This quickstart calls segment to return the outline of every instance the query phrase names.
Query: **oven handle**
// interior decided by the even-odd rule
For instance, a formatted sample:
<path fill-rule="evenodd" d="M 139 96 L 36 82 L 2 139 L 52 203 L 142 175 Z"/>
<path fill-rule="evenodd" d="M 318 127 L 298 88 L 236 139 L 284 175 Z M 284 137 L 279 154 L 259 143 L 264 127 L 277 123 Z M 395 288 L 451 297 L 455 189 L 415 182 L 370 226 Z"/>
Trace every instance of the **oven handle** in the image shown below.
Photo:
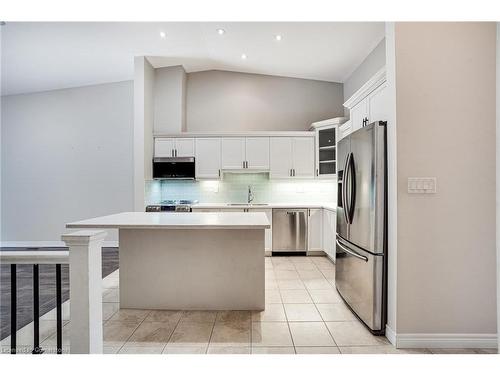
<path fill-rule="evenodd" d="M 336 243 L 342 250 L 351 255 L 366 262 L 368 262 L 368 258 L 352 251 L 348 249 L 340 243 L 338 239 L 336 239 Z"/>

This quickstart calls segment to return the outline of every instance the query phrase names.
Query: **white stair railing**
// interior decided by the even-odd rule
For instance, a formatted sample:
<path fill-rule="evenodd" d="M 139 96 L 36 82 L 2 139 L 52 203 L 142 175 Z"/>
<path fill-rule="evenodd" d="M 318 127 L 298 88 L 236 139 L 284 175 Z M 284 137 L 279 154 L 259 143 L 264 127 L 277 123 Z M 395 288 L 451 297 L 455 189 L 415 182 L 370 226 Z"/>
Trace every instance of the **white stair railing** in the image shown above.
<path fill-rule="evenodd" d="M 17 328 L 16 309 L 16 289 L 17 285 L 16 276 L 16 265 L 21 264 L 33 264 L 34 296 L 34 344 L 33 354 L 39 354 L 43 351 L 39 344 L 39 331 L 38 268 L 39 264 L 56 264 L 56 278 L 57 352 L 62 354 L 62 302 L 61 279 L 61 264 L 69 264 L 71 309 L 70 326 L 70 353 L 86 354 L 95 353 L 103 353 L 102 302 L 102 270 L 101 266 L 102 244 L 107 233 L 103 231 L 89 230 L 84 230 L 63 235 L 62 239 L 70 250 L 38 251 L 29 250 L 9 251 L 0 251 L 0 264 L 11 264 L 11 353 L 16 354 L 16 332 Z"/>

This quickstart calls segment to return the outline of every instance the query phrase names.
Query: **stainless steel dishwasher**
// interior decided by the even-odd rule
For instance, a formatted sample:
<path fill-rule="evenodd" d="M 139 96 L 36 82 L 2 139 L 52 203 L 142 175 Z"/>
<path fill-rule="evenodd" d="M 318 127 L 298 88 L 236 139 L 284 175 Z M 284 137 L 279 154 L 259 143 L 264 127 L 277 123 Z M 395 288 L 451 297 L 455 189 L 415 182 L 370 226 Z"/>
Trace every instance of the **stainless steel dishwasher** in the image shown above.
<path fill-rule="evenodd" d="M 272 223 L 273 233 L 272 237 L 273 249 L 273 253 L 305 253 L 307 250 L 307 209 L 273 209 L 272 216 Z"/>

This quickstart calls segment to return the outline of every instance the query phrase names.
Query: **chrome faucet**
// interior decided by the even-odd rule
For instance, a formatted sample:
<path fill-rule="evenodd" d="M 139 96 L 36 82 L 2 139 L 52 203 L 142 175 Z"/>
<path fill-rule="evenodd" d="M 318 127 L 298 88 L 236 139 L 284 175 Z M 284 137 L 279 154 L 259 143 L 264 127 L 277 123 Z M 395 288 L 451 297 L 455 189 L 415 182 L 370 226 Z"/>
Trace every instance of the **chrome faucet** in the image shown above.
<path fill-rule="evenodd" d="M 254 199 L 254 195 L 252 190 L 252 186 L 250 184 L 248 187 L 248 196 L 247 203 L 250 204 Z"/>

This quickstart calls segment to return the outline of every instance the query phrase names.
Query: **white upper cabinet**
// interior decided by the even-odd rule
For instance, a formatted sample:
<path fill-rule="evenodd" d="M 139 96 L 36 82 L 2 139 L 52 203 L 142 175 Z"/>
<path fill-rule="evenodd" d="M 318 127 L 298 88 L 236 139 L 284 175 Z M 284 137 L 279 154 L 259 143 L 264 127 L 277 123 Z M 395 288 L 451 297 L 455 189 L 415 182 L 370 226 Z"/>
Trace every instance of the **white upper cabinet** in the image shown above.
<path fill-rule="evenodd" d="M 239 138 L 233 137 L 222 138 L 222 169 L 242 169 L 265 170 L 269 170 L 269 137 L 243 137 Z"/>
<path fill-rule="evenodd" d="M 389 115 L 388 113 L 389 107 L 387 91 L 387 84 L 383 83 L 371 93 L 368 97 L 368 103 L 369 113 L 368 117 L 370 122 L 381 121 L 387 121 Z"/>
<path fill-rule="evenodd" d="M 359 129 L 365 125 L 368 121 L 368 99 L 364 99 L 360 102 L 350 110 L 351 130 L 352 131 Z"/>
<path fill-rule="evenodd" d="M 194 157 L 195 155 L 195 140 L 192 138 L 176 138 L 175 143 L 175 156 L 178 157 Z"/>
<path fill-rule="evenodd" d="M 345 102 L 344 106 L 350 110 L 350 129 L 345 129 L 352 132 L 364 126 L 376 121 L 387 121 L 389 108 L 388 104 L 386 76 L 385 67 L 379 71 L 369 80 Z M 349 134 L 345 131 L 338 137 L 340 139 Z"/>
<path fill-rule="evenodd" d="M 342 124 L 338 129 L 338 138 L 337 142 L 351 133 L 352 125 L 351 127 L 351 122 L 350 120 Z"/>
<path fill-rule="evenodd" d="M 246 156 L 245 160 L 247 169 L 268 170 L 270 166 L 269 143 L 269 137 L 246 137 Z"/>
<path fill-rule="evenodd" d="M 308 224 L 308 251 L 323 251 L 323 209 L 309 209 Z"/>
<path fill-rule="evenodd" d="M 314 178 L 315 160 L 315 139 L 312 137 L 293 137 L 293 157 L 292 176 L 298 178 Z"/>
<path fill-rule="evenodd" d="M 195 157 L 195 143 L 194 138 L 155 138 L 154 151 L 154 157 Z"/>
<path fill-rule="evenodd" d="M 292 137 L 272 137 L 270 141 L 270 178 L 291 178 L 293 161 L 292 160 Z"/>
<path fill-rule="evenodd" d="M 195 151 L 196 179 L 220 178 L 221 160 L 221 138 L 196 138 L 195 142 L 196 144 Z"/>
<path fill-rule="evenodd" d="M 173 138 L 157 138 L 155 139 L 154 148 L 154 156 L 157 157 L 172 157 L 174 156 L 175 144 L 175 139 Z"/>
<path fill-rule="evenodd" d="M 315 142 L 314 137 L 272 137 L 270 144 L 270 178 L 314 178 L 315 158 L 314 150 Z"/>
<path fill-rule="evenodd" d="M 305 133 L 304 135 L 278 136 L 254 136 L 240 137 L 234 136 L 213 137 L 209 135 L 198 136 L 194 135 L 192 138 L 176 137 L 157 137 L 154 141 L 154 157 L 195 157 L 196 179 L 214 179 L 221 178 L 223 171 L 256 171 L 270 172 L 270 178 L 314 178 L 315 172 L 315 137 Z"/>
<path fill-rule="evenodd" d="M 229 138 L 222 138 L 222 169 L 240 169 L 244 168 L 245 156 L 245 138 L 227 137 Z"/>

